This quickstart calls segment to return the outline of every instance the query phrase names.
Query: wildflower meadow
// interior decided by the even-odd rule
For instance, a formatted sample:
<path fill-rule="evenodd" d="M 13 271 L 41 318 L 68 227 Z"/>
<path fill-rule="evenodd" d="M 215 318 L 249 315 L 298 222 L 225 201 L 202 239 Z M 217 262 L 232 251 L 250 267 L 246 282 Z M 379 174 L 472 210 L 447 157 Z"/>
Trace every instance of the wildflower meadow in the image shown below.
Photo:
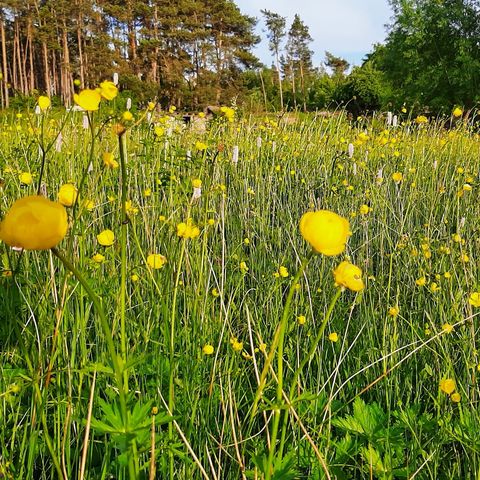
<path fill-rule="evenodd" d="M 163 110 L 154 102 L 137 103 L 125 98 L 113 82 L 103 81 L 98 87 L 75 92 L 73 108 L 51 107 L 49 98 L 40 96 L 32 108 L 5 110 L 0 118 L 1 223 L 0 228 L 0 479 L 276 479 L 480 479 L 479 351 L 478 346 L 480 301 L 479 236 L 480 137 L 476 115 L 467 116 L 454 104 L 449 115 L 428 118 L 405 105 L 402 110 L 352 118 L 342 108 L 325 115 L 310 113 L 254 115 L 232 104 L 223 106 L 213 115 L 195 114 L 188 124 L 173 106 Z"/>

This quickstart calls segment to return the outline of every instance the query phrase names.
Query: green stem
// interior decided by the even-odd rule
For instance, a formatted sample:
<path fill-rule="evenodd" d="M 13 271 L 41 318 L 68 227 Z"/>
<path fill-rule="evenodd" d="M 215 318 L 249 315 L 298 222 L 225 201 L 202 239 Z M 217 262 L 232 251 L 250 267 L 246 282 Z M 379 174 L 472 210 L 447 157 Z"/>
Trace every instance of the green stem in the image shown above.
<path fill-rule="evenodd" d="M 175 322 L 177 297 L 182 265 L 186 246 L 186 239 L 183 239 L 177 269 L 173 294 L 170 322 L 170 335 L 169 342 L 170 350 L 169 364 L 170 369 L 169 378 L 168 408 L 171 415 L 173 415 L 174 407 L 174 384 L 175 370 L 174 366 L 175 354 Z M 174 480 L 174 460 L 171 448 L 169 451 L 169 468 L 170 480 Z M 173 422 L 169 422 L 168 431 L 170 444 L 173 444 L 173 439 L 174 429 Z"/>
<path fill-rule="evenodd" d="M 294 294 L 296 290 L 296 286 L 306 267 L 313 256 L 313 252 L 309 252 L 311 253 L 304 259 L 291 284 L 284 308 L 281 320 L 276 332 L 272 346 L 261 376 L 260 382 L 255 401 L 258 402 L 257 397 L 259 399 L 264 387 L 267 372 L 270 366 L 271 361 L 278 344 L 277 369 L 277 378 L 276 407 L 274 410 L 274 415 L 270 443 L 269 455 L 267 462 L 267 468 L 265 474 L 265 480 L 270 480 L 272 472 L 272 465 L 275 454 L 277 437 L 281 411 L 280 406 L 282 402 L 283 388 L 283 351 L 285 334 L 290 314 L 290 309 Z"/>
<path fill-rule="evenodd" d="M 93 290 L 83 275 L 73 264 L 73 263 L 55 248 L 52 248 L 52 253 L 62 262 L 66 269 L 72 273 L 83 287 L 93 304 L 98 315 L 104 334 L 112 364 L 115 378 L 119 392 L 119 398 L 122 417 L 125 431 L 128 432 L 128 415 L 126 397 L 123 387 L 123 382 L 122 378 L 124 366 L 119 359 L 113 342 L 112 333 L 102 304 L 100 299 Z M 137 478 L 134 464 L 129 461 L 129 475 L 131 479 Z"/>
<path fill-rule="evenodd" d="M 323 335 L 334 308 L 342 292 L 342 288 L 338 288 L 332 299 L 315 338 L 307 354 L 303 359 L 295 372 L 289 394 L 289 404 L 291 403 L 295 389 L 298 383 L 301 374 L 304 368 L 311 360 Z M 279 455 L 282 456 L 285 443 L 287 423 L 288 423 L 289 409 L 286 409 L 284 415 L 280 445 L 279 450 Z"/>
<path fill-rule="evenodd" d="M 120 300 L 120 319 L 121 341 L 121 354 L 123 362 L 126 364 L 127 355 L 126 340 L 126 287 L 127 265 L 126 251 L 127 237 L 127 231 L 129 222 L 126 209 L 127 193 L 127 176 L 125 156 L 125 147 L 123 139 L 123 135 L 118 135 L 120 159 L 121 173 L 121 228 L 120 245 L 121 267 Z M 128 393 L 128 372 L 124 369 L 124 390 Z"/>

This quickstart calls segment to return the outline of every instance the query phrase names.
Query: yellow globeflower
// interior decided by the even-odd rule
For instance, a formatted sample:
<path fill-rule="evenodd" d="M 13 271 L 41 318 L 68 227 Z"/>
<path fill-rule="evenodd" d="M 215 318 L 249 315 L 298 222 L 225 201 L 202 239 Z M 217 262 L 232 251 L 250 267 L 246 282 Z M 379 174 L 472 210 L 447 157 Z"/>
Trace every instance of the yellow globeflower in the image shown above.
<path fill-rule="evenodd" d="M 115 238 L 114 232 L 108 229 L 106 229 L 97 235 L 97 240 L 100 245 L 105 246 L 110 246 L 114 244 Z"/>
<path fill-rule="evenodd" d="M 439 386 L 440 390 L 448 395 L 452 394 L 456 389 L 456 384 L 454 379 L 448 378 L 446 379 L 442 379 L 439 384 Z"/>
<path fill-rule="evenodd" d="M 202 184 L 202 181 L 199 179 L 197 178 L 192 180 L 192 186 L 195 188 L 201 188 Z"/>
<path fill-rule="evenodd" d="M 23 172 L 19 175 L 19 179 L 21 183 L 25 185 L 29 185 L 32 184 L 33 180 L 31 173 L 27 172 Z"/>
<path fill-rule="evenodd" d="M 214 352 L 214 347 L 212 345 L 208 344 L 205 344 L 202 350 L 205 355 L 212 355 Z"/>
<path fill-rule="evenodd" d="M 133 120 L 133 115 L 130 111 L 126 110 L 128 111 L 123 112 L 122 117 L 123 120 L 127 122 L 129 122 Z"/>
<path fill-rule="evenodd" d="M 74 94 L 74 99 L 75 103 L 83 109 L 87 111 L 94 111 L 98 110 L 101 99 L 101 95 L 98 91 L 89 89 L 85 89 L 78 94 Z"/>
<path fill-rule="evenodd" d="M 452 111 L 452 115 L 456 118 L 462 116 L 463 112 L 463 110 L 459 107 L 457 107 Z"/>
<path fill-rule="evenodd" d="M 57 197 L 59 202 L 63 205 L 68 207 L 72 206 L 75 202 L 77 198 L 78 192 L 77 188 L 71 183 L 68 183 L 61 186 L 58 193 Z"/>
<path fill-rule="evenodd" d="M 92 258 L 92 259 L 95 263 L 99 263 L 99 264 L 104 262 L 105 260 L 105 256 L 99 253 L 96 253 Z"/>
<path fill-rule="evenodd" d="M 114 155 L 112 153 L 108 152 L 104 152 L 102 156 L 103 162 L 105 166 L 105 167 L 113 169 L 118 168 L 119 166 L 118 162 L 114 159 Z"/>
<path fill-rule="evenodd" d="M 365 285 L 362 279 L 362 270 L 358 267 L 354 265 L 347 261 L 342 261 L 338 266 L 333 272 L 335 282 L 336 286 L 341 286 L 349 289 L 353 291 L 358 292 L 364 289 Z"/>
<path fill-rule="evenodd" d="M 187 239 L 193 239 L 199 236 L 200 232 L 199 228 L 193 224 L 192 220 L 188 219 L 186 223 L 182 222 L 177 225 L 177 235 L 180 237 Z"/>
<path fill-rule="evenodd" d="M 403 179 L 403 174 L 400 172 L 396 172 L 392 174 L 392 178 L 397 184 L 401 182 Z"/>
<path fill-rule="evenodd" d="M 468 301 L 470 305 L 474 306 L 475 307 L 480 307 L 480 292 L 473 292 L 469 297 Z"/>
<path fill-rule="evenodd" d="M 323 210 L 312 212 L 308 212 L 303 215 L 300 221 L 300 231 L 304 239 L 309 242 L 316 252 L 329 256 L 337 255 L 341 253 L 345 250 L 347 240 L 351 234 L 348 220 L 331 211 Z"/>
<path fill-rule="evenodd" d="M 0 239 L 10 246 L 23 248 L 27 250 L 45 250 L 55 247 L 65 236 L 68 228 L 67 215 L 65 208 L 59 202 L 53 202 L 42 196 L 34 195 L 21 198 L 16 201 L 8 211 L 0 225 Z"/>
<path fill-rule="evenodd" d="M 147 263 L 150 268 L 155 269 L 159 269 L 163 267 L 167 261 L 166 257 L 164 255 L 158 254 L 149 254 L 147 258 Z"/>
<path fill-rule="evenodd" d="M 37 102 L 39 107 L 41 111 L 44 111 L 50 107 L 51 103 L 50 99 L 46 96 L 40 96 Z"/>
<path fill-rule="evenodd" d="M 116 97 L 118 93 L 118 89 L 112 81 L 105 81 L 101 83 L 100 84 L 100 95 L 107 100 L 111 100 Z"/>

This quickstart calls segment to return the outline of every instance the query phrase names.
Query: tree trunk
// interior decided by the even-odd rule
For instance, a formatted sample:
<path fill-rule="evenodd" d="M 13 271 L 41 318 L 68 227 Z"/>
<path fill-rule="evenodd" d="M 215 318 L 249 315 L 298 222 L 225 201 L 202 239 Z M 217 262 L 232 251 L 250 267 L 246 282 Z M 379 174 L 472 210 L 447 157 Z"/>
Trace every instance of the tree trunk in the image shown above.
<path fill-rule="evenodd" d="M 9 108 L 9 96 L 8 83 L 9 79 L 8 72 L 7 51 L 6 46 L 6 38 L 4 21 L 3 10 L 0 13 L 0 32 L 2 47 L 2 71 L 3 75 L 2 86 L 2 104 L 5 108 Z"/>
<path fill-rule="evenodd" d="M 283 95 L 282 81 L 281 74 L 278 50 L 275 52 L 276 62 L 276 66 L 278 77 L 279 86 L 280 100 L 281 111 L 283 112 L 284 108 Z"/>

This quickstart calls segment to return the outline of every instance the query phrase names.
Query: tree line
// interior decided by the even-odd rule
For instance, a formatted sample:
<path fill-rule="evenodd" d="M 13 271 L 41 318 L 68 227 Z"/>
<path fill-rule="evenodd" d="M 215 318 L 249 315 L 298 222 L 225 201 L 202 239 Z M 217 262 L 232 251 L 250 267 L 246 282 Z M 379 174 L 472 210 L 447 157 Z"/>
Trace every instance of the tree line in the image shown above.
<path fill-rule="evenodd" d="M 327 51 L 321 65 L 314 65 L 309 28 L 297 14 L 289 26 L 286 19 L 276 12 L 262 9 L 260 20 L 244 14 L 232 0 L 0 0 L 1 102 L 7 107 L 13 99 L 44 93 L 68 105 L 75 89 L 94 86 L 117 71 L 122 89 L 140 101 L 157 98 L 162 105 L 176 104 L 179 108 L 194 110 L 210 104 L 244 103 L 248 106 L 268 110 L 300 109 L 306 111 L 341 105 L 355 113 L 410 104 L 434 112 L 450 109 L 453 104 L 473 109 L 479 101 L 480 43 L 480 0 L 389 0 L 393 12 L 384 43 L 375 45 L 361 65 L 350 70 L 344 59 Z M 252 51 L 261 38 L 254 31 L 259 20 L 263 23 L 272 56 L 271 66 L 262 65 Z"/>

